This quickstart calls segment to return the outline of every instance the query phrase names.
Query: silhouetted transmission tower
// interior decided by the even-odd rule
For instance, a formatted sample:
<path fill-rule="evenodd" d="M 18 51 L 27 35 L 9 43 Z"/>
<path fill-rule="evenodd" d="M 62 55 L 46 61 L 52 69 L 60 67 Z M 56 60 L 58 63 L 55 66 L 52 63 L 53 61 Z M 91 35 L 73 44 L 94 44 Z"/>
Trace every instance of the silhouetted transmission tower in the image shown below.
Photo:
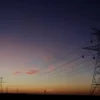
<path fill-rule="evenodd" d="M 0 85 L 1 93 L 3 93 L 3 88 L 2 84 L 6 82 L 3 82 L 3 77 L 0 77 Z"/>
<path fill-rule="evenodd" d="M 93 77 L 92 82 L 90 93 L 90 95 L 100 94 L 100 31 L 96 29 L 93 28 L 93 30 L 96 32 L 91 34 L 97 37 L 95 37 L 96 39 L 95 40 L 91 40 L 91 43 L 95 43 L 95 45 L 83 48 L 84 49 L 95 51 L 96 51 L 96 56 L 97 54 L 96 60 L 96 64 L 95 65 Z"/>

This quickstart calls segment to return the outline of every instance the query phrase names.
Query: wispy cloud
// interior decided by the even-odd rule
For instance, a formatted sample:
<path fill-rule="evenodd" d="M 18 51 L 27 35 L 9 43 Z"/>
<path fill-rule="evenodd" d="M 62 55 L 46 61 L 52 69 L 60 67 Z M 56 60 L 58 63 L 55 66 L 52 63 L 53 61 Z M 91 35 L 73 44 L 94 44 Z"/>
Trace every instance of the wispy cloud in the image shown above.
<path fill-rule="evenodd" d="M 47 71 L 50 72 L 55 70 L 55 66 L 53 65 L 51 65 L 49 66 Z"/>
<path fill-rule="evenodd" d="M 34 74 L 38 73 L 40 71 L 37 69 L 31 69 L 33 70 L 29 70 L 25 72 L 25 74 L 31 75 Z M 18 75 L 23 73 L 24 75 L 24 72 L 18 71 L 16 71 L 12 74 L 14 75 Z"/>
<path fill-rule="evenodd" d="M 31 75 L 34 74 L 35 74 L 39 72 L 39 70 L 35 69 L 31 70 L 30 70 L 25 73 Z"/>
<path fill-rule="evenodd" d="M 12 74 L 14 75 L 18 75 L 22 73 L 19 71 L 17 71 Z"/>

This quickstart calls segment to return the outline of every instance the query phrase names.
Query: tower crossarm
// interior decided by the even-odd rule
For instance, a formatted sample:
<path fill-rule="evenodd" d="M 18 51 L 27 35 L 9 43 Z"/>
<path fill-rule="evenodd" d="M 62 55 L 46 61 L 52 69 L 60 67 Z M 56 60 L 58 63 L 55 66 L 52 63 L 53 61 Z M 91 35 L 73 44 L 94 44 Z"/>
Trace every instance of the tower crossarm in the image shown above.
<path fill-rule="evenodd" d="M 83 48 L 84 49 L 95 51 L 100 51 L 100 45 L 94 45 L 96 46 L 91 46 Z"/>

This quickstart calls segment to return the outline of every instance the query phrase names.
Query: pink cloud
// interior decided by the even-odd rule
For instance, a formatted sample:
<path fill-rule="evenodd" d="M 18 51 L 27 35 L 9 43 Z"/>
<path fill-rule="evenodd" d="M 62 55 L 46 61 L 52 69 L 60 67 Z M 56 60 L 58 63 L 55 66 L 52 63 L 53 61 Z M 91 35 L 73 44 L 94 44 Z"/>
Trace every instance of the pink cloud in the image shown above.
<path fill-rule="evenodd" d="M 48 72 L 54 71 L 55 70 L 55 66 L 51 65 L 48 67 Z"/>
<path fill-rule="evenodd" d="M 39 70 L 35 70 L 37 69 L 33 70 L 30 70 L 25 73 L 31 75 L 34 74 L 35 74 L 39 72 Z"/>
<path fill-rule="evenodd" d="M 17 71 L 13 73 L 13 75 L 17 75 L 22 73 L 19 71 Z"/>
<path fill-rule="evenodd" d="M 50 56 L 46 56 L 45 58 L 44 56 L 44 61 L 47 62 L 51 60 L 53 58 Z"/>

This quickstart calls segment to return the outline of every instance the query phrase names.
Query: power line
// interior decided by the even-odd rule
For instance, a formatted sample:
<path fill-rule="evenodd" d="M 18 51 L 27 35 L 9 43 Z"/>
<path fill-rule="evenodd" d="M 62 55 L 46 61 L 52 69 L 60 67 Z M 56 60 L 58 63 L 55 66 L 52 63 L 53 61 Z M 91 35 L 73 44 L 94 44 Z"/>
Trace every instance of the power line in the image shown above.
<path fill-rule="evenodd" d="M 67 75 L 69 73 L 72 74 L 70 73 L 75 73 L 74 67 L 76 70 L 81 69 L 83 68 L 79 66 L 85 64 L 86 64 L 86 63 L 91 61 L 91 59 L 89 59 L 87 60 L 75 65 L 76 66 L 72 66 L 71 69 L 66 68 L 66 69 L 60 72 L 57 73 L 59 73 L 66 72 Z M 61 75 L 56 75 L 56 78 L 58 76 L 59 77 Z M 69 71 L 67 72 L 65 71 Z"/>
<path fill-rule="evenodd" d="M 46 66 L 42 68 L 41 69 L 41 70 L 46 67 L 46 69 L 48 65 L 51 65 L 58 62 L 62 59 L 66 59 L 66 57 L 59 57 L 61 58 L 57 59 L 54 61 L 50 63 Z M 76 49 L 68 53 L 68 55 L 65 55 L 70 57 L 73 53 L 78 52 L 79 55 L 78 49 L 79 51 L 79 48 Z M 67 58 L 68 58 L 68 57 L 67 56 Z"/>
<path fill-rule="evenodd" d="M 64 60 L 64 59 L 66 59 L 66 57 L 61 57 L 52 62 L 47 65 L 51 65 L 60 61 L 60 60 L 62 60 L 62 59 Z M 78 52 L 78 54 L 80 53 L 78 52 L 79 48 L 78 48 L 68 53 L 66 56 L 71 56 L 73 54 L 77 52 Z M 68 58 L 68 57 L 67 58 Z"/>
<path fill-rule="evenodd" d="M 80 73 L 82 74 L 82 72 L 85 72 L 87 71 L 90 70 L 91 66 L 88 67 L 86 68 L 85 69 L 84 68 L 81 68 L 82 69 L 82 71 L 75 72 L 75 71 L 67 76 L 75 76 L 75 75 L 78 75 Z M 92 64 L 88 64 L 88 65 L 93 65 L 93 63 Z M 77 69 L 77 70 L 79 70 Z M 84 70 L 83 69 L 84 69 Z"/>
<path fill-rule="evenodd" d="M 58 67 L 56 67 L 54 71 L 57 71 L 57 69 L 64 67 L 67 65 L 68 65 L 80 59 L 81 57 L 81 56 L 77 58 L 76 58 L 73 60 L 69 62 L 67 62 L 62 65 Z M 51 71 L 49 72 L 44 73 L 40 76 L 44 76 L 46 74 L 53 73 Z"/>
<path fill-rule="evenodd" d="M 91 59 L 87 59 L 89 60 L 86 60 L 82 62 L 80 62 L 80 63 L 70 67 L 73 68 L 76 66 L 79 66 L 76 68 L 80 68 L 79 64 L 80 65 L 81 65 L 89 61 L 91 61 Z M 68 66 L 67 68 L 66 68 L 62 71 L 60 71 L 49 76 L 53 76 L 55 74 L 64 72 L 70 70 Z M 57 76 L 59 76 L 58 74 Z"/>
<path fill-rule="evenodd" d="M 65 59 L 64 57 L 59 57 L 61 58 L 57 59 L 54 61 L 48 64 L 47 65 L 40 68 L 41 72 L 43 69 L 43 72 L 45 68 L 48 68 L 48 66 L 53 65 L 55 63 L 59 62 L 62 58 Z M 77 51 L 82 50 L 81 47 L 79 47 L 75 49 L 70 52 L 69 52 L 67 56 L 68 56 L 71 57 L 69 56 L 76 52 L 78 52 L 79 55 L 79 52 Z M 41 74 L 39 73 L 37 74 L 36 74 L 33 76 L 38 75 L 36 76 L 40 75 L 41 77 Z M 84 45 L 85 45 L 85 44 L 84 43 Z M 69 57 L 67 57 L 67 58 L 68 58 Z"/>
<path fill-rule="evenodd" d="M 66 56 L 73 54 L 72 53 L 72 52 L 71 52 Z M 60 65 L 63 66 L 64 66 L 68 63 L 63 64 L 65 65 Z M 58 69 L 60 66 L 58 67 L 54 69 Z M 42 71 L 45 67 L 43 68 L 41 68 Z M 44 72 L 47 73 L 52 73 L 50 72 Z M 48 65 L 52 65 L 53 63 L 52 64 L 48 64 Z M 90 56 L 92 55 L 88 55 L 86 56 Z M 73 62 L 75 61 L 72 61 L 69 63 Z M 75 53 L 74 50 L 73 52 Z M 40 75 L 42 76 L 41 73 Z M 77 52 L 77 49 L 76 50 Z M 82 57 L 82 56 L 81 55 L 81 57 Z M 57 60 L 57 62 L 58 62 L 58 61 Z M 46 67 L 47 68 L 47 65 Z M 55 71 L 56 70 L 54 70 L 54 71 Z M 43 74 L 44 74 L 44 73 L 43 72 Z M 37 74 L 36 73 L 36 75 L 37 75 Z M 38 75 L 39 75 L 39 74 L 38 73 Z M 70 54 L 70 53 L 71 53 L 71 54 Z"/>
<path fill-rule="evenodd" d="M 75 73 L 77 76 L 79 72 L 80 73 L 83 74 L 81 72 L 87 71 L 87 70 L 91 68 L 91 66 L 89 66 L 87 69 L 86 67 L 84 71 L 79 71 L 79 69 L 83 69 L 82 70 L 85 68 L 80 68 L 80 66 L 77 68 L 78 72 L 72 71 L 74 70 L 67 72 L 67 77 L 70 76 L 75 76 Z M 56 75 L 58 76 L 53 76 L 56 77 L 60 77 L 60 75 Z M 92 64 L 88 64 L 88 65 L 93 65 L 93 62 Z"/>
<path fill-rule="evenodd" d="M 82 47 L 79 47 L 75 49 L 68 53 L 66 56 L 69 56 L 77 52 L 78 52 L 79 55 L 79 51 L 83 50 L 80 48 Z M 50 65 L 57 62 L 63 58 L 65 57 L 59 57 L 61 58 L 57 59 L 49 64 Z M 83 47 L 85 44 L 82 46 Z M 86 42 L 86 44 L 87 44 L 87 43 Z"/>
<path fill-rule="evenodd" d="M 49 68 L 47 67 L 53 64 L 49 64 L 44 67 L 39 69 L 41 70 L 39 71 L 44 70 L 44 68 Z M 34 76 L 36 75 L 39 76 L 37 75 L 41 76 L 46 73 L 48 72 L 46 72 L 41 75 L 41 73 L 35 74 Z M 67 63 L 63 64 L 63 66 L 67 64 L 68 63 L 69 63 L 73 62 L 72 60 L 71 62 L 67 62 Z M 73 54 L 72 53 L 72 52 L 71 52 L 66 56 Z M 76 57 L 75 61 L 77 59 Z M 54 68 L 57 69 L 59 68 Z M 58 61 L 57 60 L 57 62 L 58 62 Z M 62 65 L 61 64 L 61 66 L 62 66 Z M 60 66 L 59 65 L 59 67 L 60 67 Z M 71 53 L 71 54 L 70 54 L 70 53 Z"/>

